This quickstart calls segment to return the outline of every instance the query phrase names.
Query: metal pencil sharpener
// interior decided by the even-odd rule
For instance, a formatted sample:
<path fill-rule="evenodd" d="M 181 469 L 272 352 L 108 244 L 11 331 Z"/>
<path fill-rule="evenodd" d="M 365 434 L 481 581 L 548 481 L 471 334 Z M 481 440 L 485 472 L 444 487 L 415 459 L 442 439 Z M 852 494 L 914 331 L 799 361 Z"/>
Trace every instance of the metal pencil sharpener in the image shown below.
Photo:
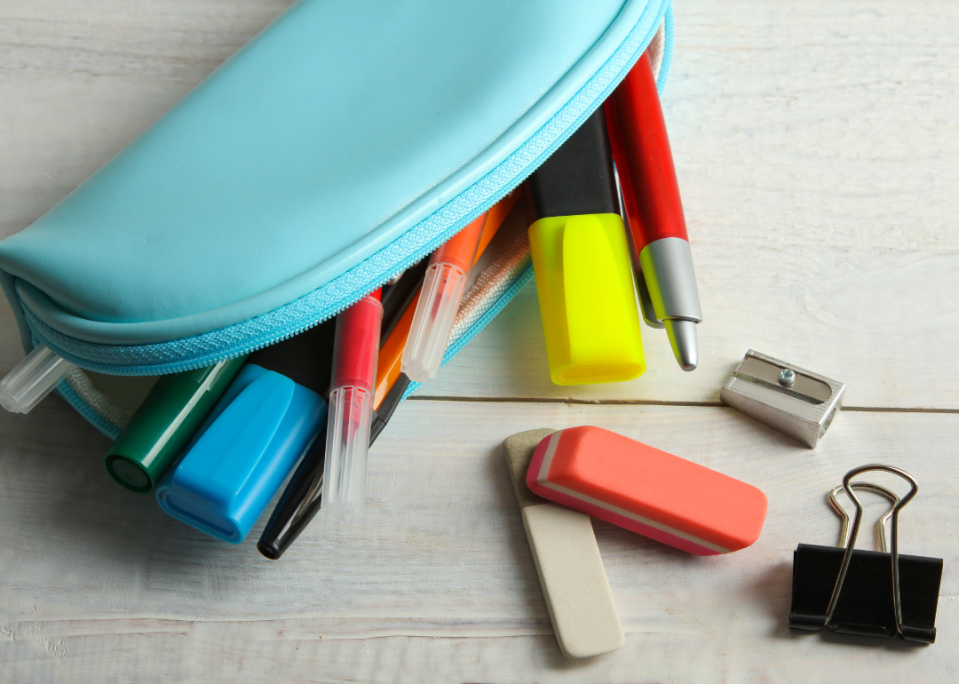
<path fill-rule="evenodd" d="M 846 385 L 758 352 L 748 350 L 743 360 L 721 390 L 720 396 L 722 401 L 761 422 L 813 448 L 828 428 L 842 404 Z"/>

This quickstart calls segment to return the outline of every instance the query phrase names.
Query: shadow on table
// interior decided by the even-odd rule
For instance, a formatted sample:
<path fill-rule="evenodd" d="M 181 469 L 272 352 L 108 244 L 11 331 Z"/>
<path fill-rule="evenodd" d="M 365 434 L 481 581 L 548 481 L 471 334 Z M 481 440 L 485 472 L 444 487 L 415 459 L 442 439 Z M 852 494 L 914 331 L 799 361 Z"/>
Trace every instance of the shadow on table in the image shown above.
<path fill-rule="evenodd" d="M 811 639 L 831 644 L 839 644 L 857 647 L 884 648 L 895 651 L 910 651 L 925 644 L 905 641 L 897 636 L 889 639 L 836 633 L 826 627 L 817 632 L 789 629 L 789 616 L 792 598 L 792 567 L 790 563 L 780 563 L 770 568 L 755 585 L 755 592 L 763 601 L 776 622 L 769 636 L 794 640 Z"/>
<path fill-rule="evenodd" d="M 135 494 L 120 487 L 110 478 L 103 465 L 103 457 L 110 445 L 109 440 L 94 430 L 68 406 L 56 397 L 43 402 L 27 415 L 0 414 L 0 431 L 4 436 L 0 457 L 0 509 L 8 522 L 0 532 L 0 539 L 21 549 L 25 540 L 32 548 L 58 554 L 61 559 L 79 563 L 94 561 L 105 568 L 134 570 L 145 561 L 182 565 L 182 572 L 190 572 L 191 564 L 181 564 L 184 555 L 210 556 L 227 546 L 171 518 L 160 510 L 152 494 Z"/>
<path fill-rule="evenodd" d="M 527 538 L 522 520 L 520 507 L 517 502 L 501 444 L 497 444 L 494 448 L 490 449 L 487 460 L 489 479 L 494 493 L 492 497 L 496 510 L 501 511 L 504 525 L 508 537 L 506 546 L 511 556 L 508 566 L 513 575 L 513 579 L 519 586 L 517 594 L 524 597 L 523 601 L 527 609 L 527 619 L 538 628 L 552 632 L 552 627 Z M 550 633 L 550 638 L 555 647 L 555 640 Z"/>

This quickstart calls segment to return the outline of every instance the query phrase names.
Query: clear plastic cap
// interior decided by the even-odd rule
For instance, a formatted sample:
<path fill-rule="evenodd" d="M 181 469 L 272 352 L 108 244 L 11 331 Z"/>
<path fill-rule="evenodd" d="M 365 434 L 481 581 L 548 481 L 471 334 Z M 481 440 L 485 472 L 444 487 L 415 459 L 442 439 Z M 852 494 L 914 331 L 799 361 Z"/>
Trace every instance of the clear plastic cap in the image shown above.
<path fill-rule="evenodd" d="M 466 289 L 470 273 L 450 264 L 431 264 L 427 270 L 401 363 L 402 371 L 414 382 L 424 382 L 438 375 L 449 340 L 456 314 Z"/>
<path fill-rule="evenodd" d="M 76 366 L 56 354 L 44 345 L 40 344 L 0 382 L 0 406 L 12 413 L 27 413 L 59 384 Z"/>
<path fill-rule="evenodd" d="M 414 382 L 424 382 L 438 375 L 448 343 L 455 317 L 466 288 L 470 271 L 473 266 L 489 213 L 484 213 L 435 251 L 427 269 L 401 362 L 401 370 Z"/>
<path fill-rule="evenodd" d="M 372 390 L 351 386 L 335 388 L 331 393 L 330 398 L 322 491 L 322 511 L 335 518 L 348 519 L 363 509 L 365 498 L 364 494 L 370 431 L 374 394 Z"/>

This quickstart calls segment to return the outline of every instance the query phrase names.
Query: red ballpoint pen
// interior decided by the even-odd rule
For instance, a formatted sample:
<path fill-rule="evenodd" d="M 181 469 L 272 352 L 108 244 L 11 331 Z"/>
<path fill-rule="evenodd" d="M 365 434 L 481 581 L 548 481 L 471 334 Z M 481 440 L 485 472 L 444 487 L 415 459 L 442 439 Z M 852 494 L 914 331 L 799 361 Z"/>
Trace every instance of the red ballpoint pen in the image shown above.
<path fill-rule="evenodd" d="M 684 371 L 694 370 L 698 363 L 697 324 L 703 320 L 681 200 L 664 119 L 648 53 L 644 54 L 604 105 L 613 155 L 620 181 L 626 216 L 657 321 L 664 325 L 677 360 Z"/>

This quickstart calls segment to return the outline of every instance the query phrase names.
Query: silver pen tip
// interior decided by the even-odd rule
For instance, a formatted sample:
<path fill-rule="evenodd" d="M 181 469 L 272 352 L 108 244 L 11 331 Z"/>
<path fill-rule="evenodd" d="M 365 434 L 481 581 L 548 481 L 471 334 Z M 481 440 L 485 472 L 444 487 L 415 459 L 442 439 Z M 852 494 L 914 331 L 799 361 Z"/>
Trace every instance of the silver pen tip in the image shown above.
<path fill-rule="evenodd" d="M 682 370 L 689 372 L 696 369 L 698 362 L 697 322 L 683 319 L 667 319 L 663 321 L 675 356 Z"/>

